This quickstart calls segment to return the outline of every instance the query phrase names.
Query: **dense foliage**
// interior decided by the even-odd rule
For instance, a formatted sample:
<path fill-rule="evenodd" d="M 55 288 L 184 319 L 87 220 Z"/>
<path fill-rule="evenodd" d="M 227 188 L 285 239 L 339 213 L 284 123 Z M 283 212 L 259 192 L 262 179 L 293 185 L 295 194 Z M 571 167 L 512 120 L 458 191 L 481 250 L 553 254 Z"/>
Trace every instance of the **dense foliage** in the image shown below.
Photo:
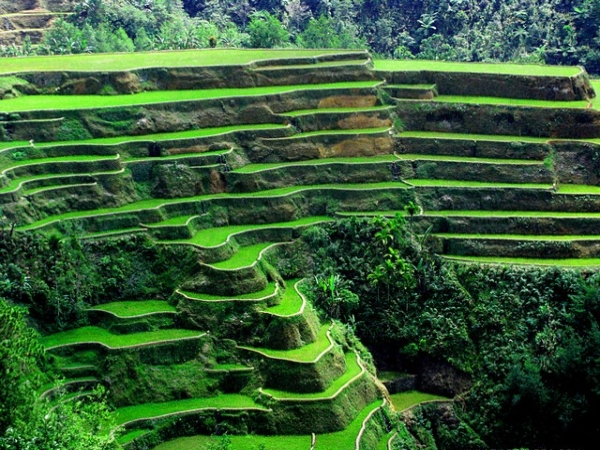
<path fill-rule="evenodd" d="M 79 450 L 83 448 L 91 450 L 109 450 L 118 447 L 116 440 L 118 430 L 104 400 L 103 391 L 99 390 L 84 401 L 76 401 L 63 396 L 60 392 L 51 400 L 40 396 L 43 383 L 51 382 L 53 378 L 47 371 L 44 351 L 38 340 L 37 334 L 26 322 L 27 312 L 24 308 L 12 305 L 0 297 L 0 386 L 0 449 L 12 450 L 49 449 Z"/>
<path fill-rule="evenodd" d="M 600 377 L 600 273 L 585 273 L 555 268 L 534 268 L 468 265 L 455 267 L 428 254 L 426 239 L 417 239 L 401 216 L 391 220 L 378 218 L 371 220 L 351 219 L 329 224 L 306 233 L 304 238 L 313 255 L 314 271 L 313 291 L 315 302 L 325 314 L 344 319 L 355 325 L 358 336 L 371 348 L 398 349 L 395 358 L 398 369 L 415 370 L 423 358 L 443 359 L 471 376 L 474 386 L 464 394 L 464 410 L 460 416 L 488 445 L 501 448 L 528 447 L 582 447 L 600 437 L 600 429 L 595 418 L 600 406 L 600 393 L 597 388 Z M 461 435 L 452 435 L 453 447 L 438 442 L 439 448 L 455 448 Z"/>
<path fill-rule="evenodd" d="M 11 235 L 0 235 L 0 295 L 16 303 L 29 307 L 32 320 L 36 321 L 41 331 L 52 332 L 85 325 L 86 316 L 85 309 L 91 306 L 112 301 L 153 298 L 168 298 L 187 272 L 185 268 L 193 268 L 195 259 L 192 251 L 182 246 L 166 247 L 157 245 L 146 237 L 136 237 L 129 239 L 105 241 L 82 241 L 73 235 L 63 238 L 55 235 L 48 237 L 39 233 Z M 172 261 L 179 261 L 178 265 Z"/>
<path fill-rule="evenodd" d="M 17 55 L 35 53 L 63 54 L 67 53 L 204 48 L 211 46 L 211 36 L 218 46 L 243 47 L 364 48 L 382 57 L 441 59 L 464 61 L 511 61 L 558 64 L 582 64 L 592 73 L 600 73 L 600 3 L 595 0 L 428 0 L 424 1 L 406 0 L 242 0 L 86 0 L 77 3 L 75 14 L 66 20 L 57 20 L 37 50 L 28 40 L 22 47 L 10 46 L 1 49 L 0 55 Z"/>

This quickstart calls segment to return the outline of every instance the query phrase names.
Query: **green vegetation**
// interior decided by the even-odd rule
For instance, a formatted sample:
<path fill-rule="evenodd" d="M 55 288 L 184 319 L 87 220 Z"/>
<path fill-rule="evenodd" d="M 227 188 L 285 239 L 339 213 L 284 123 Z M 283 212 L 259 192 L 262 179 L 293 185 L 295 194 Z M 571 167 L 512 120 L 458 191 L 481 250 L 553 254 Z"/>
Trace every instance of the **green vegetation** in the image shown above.
<path fill-rule="evenodd" d="M 441 400 L 450 400 L 447 398 L 442 396 L 430 394 L 422 392 L 416 391 L 409 391 L 390 395 L 395 411 L 402 411 L 424 402 L 427 402 Z"/>
<path fill-rule="evenodd" d="M 201 337 L 204 334 L 198 331 L 178 329 L 161 330 L 124 335 L 115 335 L 102 328 L 91 326 L 87 326 L 47 336 L 42 338 L 41 342 L 47 349 L 62 346 L 84 343 L 98 343 L 107 347 L 115 349 L 122 348 L 146 345 L 152 343 L 181 340 L 184 339 Z"/>
<path fill-rule="evenodd" d="M 245 450 L 254 448 L 268 450 L 279 450 L 283 448 L 287 450 L 305 450 L 311 446 L 311 436 L 286 436 L 284 435 L 272 436 L 246 435 L 244 436 L 227 436 L 229 442 L 231 443 L 230 450 Z M 172 440 L 157 446 L 154 450 L 186 450 L 192 448 L 209 448 L 210 445 L 217 445 L 221 442 L 218 438 L 207 436 L 194 436 L 192 437 L 185 437 Z"/>
<path fill-rule="evenodd" d="M 220 410 L 235 409 L 265 409 L 254 402 L 251 398 L 236 394 L 221 394 L 215 397 L 188 399 L 159 403 L 150 403 L 120 408 L 115 411 L 116 420 L 118 424 L 124 424 L 143 419 L 149 419 L 169 415 L 173 415 L 206 409 L 216 409 Z"/>
<path fill-rule="evenodd" d="M 241 347 L 243 348 L 264 354 L 268 358 L 275 358 L 288 360 L 301 363 L 312 363 L 331 347 L 333 345 L 327 335 L 330 325 L 323 325 L 320 329 L 316 341 L 297 349 L 289 350 L 276 350 L 264 348 L 259 348 Z"/>
<path fill-rule="evenodd" d="M 524 160 L 516 159 L 485 158 L 483 157 L 465 157 L 441 155 L 413 154 L 400 154 L 402 155 L 397 155 L 399 159 L 404 160 L 442 161 L 452 162 L 471 163 L 504 164 L 521 165 L 542 165 L 543 163 L 539 161 Z"/>
<path fill-rule="evenodd" d="M 451 187 L 478 188 L 508 188 L 531 189 L 550 189 L 552 185 L 546 184 L 529 183 L 525 184 L 513 183 L 498 183 L 474 181 L 448 180 L 436 180 L 414 179 L 410 179 L 405 181 L 412 185 L 420 187 L 444 186 Z"/>
<path fill-rule="evenodd" d="M 461 233 L 436 233 L 434 235 L 442 238 L 459 239 L 492 239 L 515 240 L 544 241 L 567 241 L 590 240 L 600 240 L 600 236 L 596 235 L 555 235 L 511 234 L 483 234 Z"/>
<path fill-rule="evenodd" d="M 213 267 L 224 270 L 235 270 L 244 267 L 250 266 L 257 261 L 264 250 L 275 243 L 267 242 L 248 246 L 246 247 L 242 247 L 230 258 L 224 261 L 209 264 Z"/>
<path fill-rule="evenodd" d="M 289 316 L 297 314 L 301 311 L 304 304 L 304 301 L 297 289 L 297 284 L 301 281 L 298 279 L 293 279 L 291 280 L 286 280 L 286 286 L 284 294 L 279 304 L 268 308 L 265 312 L 280 316 Z"/>
<path fill-rule="evenodd" d="M 445 61 L 409 60 L 375 60 L 375 70 L 392 71 L 418 71 L 451 72 L 478 73 L 501 74 L 536 76 L 557 76 L 570 77 L 575 75 L 581 70 L 575 67 L 566 67 L 545 65 L 523 64 L 496 64 L 476 63 L 478 64 Z"/>
<path fill-rule="evenodd" d="M 354 445 L 364 421 L 372 411 L 380 407 L 382 403 L 381 401 L 375 401 L 364 408 L 345 430 L 339 432 L 317 435 L 315 450 L 323 450 L 337 448 L 353 448 Z"/>
<path fill-rule="evenodd" d="M 403 131 L 400 135 L 401 137 L 412 138 L 435 139 L 445 139 L 468 140 L 496 141 L 499 142 L 521 142 L 544 143 L 548 142 L 549 138 L 545 138 L 526 136 L 513 136 L 494 134 L 471 134 L 442 132 L 420 131 Z"/>
<path fill-rule="evenodd" d="M 111 54 L 47 56 L 31 57 L 25 60 L 21 59 L 3 59 L 0 73 L 11 73 L 41 71 L 63 71 L 66 66 L 73 71 L 123 71 L 142 68 L 163 67 L 192 67 L 249 64 L 254 61 L 284 58 L 293 58 L 312 57 L 334 53 L 338 54 L 341 51 L 323 50 L 271 50 L 249 49 L 245 50 L 237 49 L 220 49 L 214 50 L 180 51 L 158 52 L 134 53 L 125 58 L 117 54 Z"/>
<path fill-rule="evenodd" d="M 135 301 L 115 302 L 99 305 L 92 308 L 92 310 L 105 311 L 113 314 L 119 317 L 132 317 L 149 314 L 169 312 L 176 312 L 176 308 L 161 300 L 139 300 Z"/>
<path fill-rule="evenodd" d="M 107 138 L 86 139 L 86 144 L 93 145 L 114 145 L 123 144 L 129 142 L 140 142 L 165 141 L 191 139 L 222 134 L 238 131 L 280 129 L 285 128 L 285 125 L 275 124 L 254 124 L 250 125 L 241 125 L 222 127 L 204 128 L 184 131 L 160 133 L 134 136 L 123 136 Z M 57 142 L 43 142 L 34 144 L 37 147 L 50 147 L 75 144 L 79 145 L 82 141 L 61 141 Z M 24 141 L 16 141 L 11 142 L 0 142 L 0 150 L 20 147 L 25 146 L 29 146 L 29 143 Z M 202 154 L 204 155 L 214 154 L 211 152 L 207 152 Z M 222 151 L 213 153 L 219 155 Z M 136 157 L 129 160 L 136 161 Z"/>
<path fill-rule="evenodd" d="M 456 103 L 484 105 L 502 105 L 526 107 L 553 108 L 579 108 L 584 109 L 588 107 L 588 101 L 555 101 L 528 99 L 517 99 L 501 97 L 466 96 L 444 95 L 438 95 L 433 101 L 443 103 Z"/>
<path fill-rule="evenodd" d="M 285 222 L 254 225 L 249 224 L 245 225 L 234 225 L 223 227 L 211 228 L 203 229 L 196 233 L 192 239 L 183 241 L 173 241 L 180 243 L 188 243 L 204 247 L 213 247 L 221 245 L 227 241 L 233 235 L 247 231 L 274 228 L 293 228 L 301 226 L 313 225 L 317 223 L 331 220 L 331 218 L 326 216 L 317 216 L 315 217 L 308 217 L 289 222 Z"/>
<path fill-rule="evenodd" d="M 374 112 L 389 110 L 391 107 L 387 105 L 380 106 L 371 107 L 353 108 L 327 108 L 311 109 L 291 111 L 286 112 L 280 114 L 283 115 L 293 117 L 298 117 L 306 115 L 319 114 L 346 114 Z"/>
<path fill-rule="evenodd" d="M 238 173 L 254 173 L 262 171 L 278 169 L 279 168 L 297 166 L 323 165 L 332 164 L 361 164 L 370 163 L 393 162 L 399 159 L 393 155 L 375 155 L 377 156 L 365 157 L 343 158 L 342 157 L 334 158 L 326 158 L 315 160 L 308 160 L 283 163 L 284 162 L 276 163 L 249 164 L 234 171 Z"/>
<path fill-rule="evenodd" d="M 2 112 L 58 110 L 72 110 L 108 108 L 139 105 L 227 98 L 236 97 L 259 96 L 281 94 L 302 90 L 322 90 L 372 88 L 379 82 L 367 81 L 320 84 L 254 87 L 248 88 L 227 88 L 196 90 L 168 91 L 149 91 L 136 94 L 103 96 L 91 95 L 64 96 L 48 95 L 25 96 L 3 101 L 0 105 Z"/>
<path fill-rule="evenodd" d="M 346 370 L 343 375 L 335 380 L 324 392 L 306 393 L 296 393 L 273 389 L 262 389 L 263 392 L 273 397 L 277 400 L 297 399 L 308 400 L 315 400 L 333 397 L 338 394 L 338 392 L 351 382 L 363 372 L 363 370 L 358 361 L 358 355 L 352 353 L 348 353 L 345 355 L 346 365 Z"/>
<path fill-rule="evenodd" d="M 521 258 L 496 256 L 492 257 L 462 256 L 448 256 L 448 258 L 459 261 L 488 264 L 507 265 L 521 265 L 544 266 L 569 267 L 590 268 L 600 266 L 600 258 L 566 258 L 562 259 L 544 258 Z"/>
<path fill-rule="evenodd" d="M 179 291 L 184 295 L 193 299 L 203 301 L 233 301 L 240 300 L 257 301 L 266 297 L 274 295 L 276 292 L 277 287 L 275 282 L 270 282 L 263 290 L 246 294 L 239 294 L 232 298 L 214 295 L 203 293 L 200 294 L 192 292 L 186 291 Z"/>

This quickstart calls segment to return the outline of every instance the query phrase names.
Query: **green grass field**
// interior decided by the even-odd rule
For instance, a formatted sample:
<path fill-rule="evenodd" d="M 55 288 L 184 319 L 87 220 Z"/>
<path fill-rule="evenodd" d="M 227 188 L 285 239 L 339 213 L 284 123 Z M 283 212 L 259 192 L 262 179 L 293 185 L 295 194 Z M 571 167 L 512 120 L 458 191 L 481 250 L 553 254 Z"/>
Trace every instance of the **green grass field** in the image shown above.
<path fill-rule="evenodd" d="M 433 102 L 487 105 L 501 105 L 525 107 L 548 108 L 572 108 L 585 109 L 589 106 L 587 100 L 575 101 L 557 101 L 530 99 L 524 99 L 501 97 L 471 96 L 440 95 L 429 101 Z"/>
<path fill-rule="evenodd" d="M 600 235 L 547 235 L 531 234 L 527 235 L 521 234 L 481 234 L 439 233 L 434 233 L 435 236 L 448 239 L 469 239 L 476 240 L 487 239 L 510 240 L 544 241 L 575 241 L 596 240 L 600 240 Z"/>
<path fill-rule="evenodd" d="M 446 162 L 469 163 L 496 164 L 525 165 L 543 165 L 543 161 L 537 161 L 517 159 L 486 158 L 484 157 L 466 157 L 458 156 L 440 155 L 418 154 L 398 154 L 398 158 L 401 160 L 422 161 L 435 161 Z"/>
<path fill-rule="evenodd" d="M 42 345 L 48 349 L 58 346 L 68 345 L 91 342 L 101 344 L 114 349 L 157 343 L 167 341 L 199 337 L 205 334 L 198 331 L 178 329 L 170 329 L 119 335 L 113 334 L 103 328 L 92 326 L 85 326 L 85 327 L 74 329 L 43 337 L 41 340 Z"/>
<path fill-rule="evenodd" d="M 390 395 L 395 411 L 402 411 L 418 404 L 426 401 L 439 400 L 448 400 L 448 398 L 442 396 L 416 391 L 409 391 Z"/>
<path fill-rule="evenodd" d="M 412 185 L 420 187 L 436 187 L 440 186 L 445 187 L 472 188 L 507 188 L 530 189 L 544 189 L 548 190 L 552 187 L 550 184 L 528 183 L 529 184 L 509 183 L 499 183 L 472 181 L 450 180 L 439 179 L 441 180 L 425 179 L 407 179 L 406 182 Z"/>
<path fill-rule="evenodd" d="M 403 138 L 442 139 L 457 140 L 480 141 L 511 142 L 545 143 L 550 141 L 550 139 L 546 137 L 514 136 L 509 135 L 487 134 L 477 134 L 455 133 L 443 132 L 421 131 L 402 131 L 399 136 Z"/>
<path fill-rule="evenodd" d="M 381 105 L 383 106 L 364 107 L 360 107 L 354 108 L 350 107 L 346 108 L 323 108 L 317 109 L 297 110 L 280 113 L 280 115 L 284 116 L 293 117 L 297 117 L 306 115 L 323 114 L 342 114 L 363 113 L 385 111 L 394 107 L 387 105 Z"/>
<path fill-rule="evenodd" d="M 482 264 L 517 265 L 555 266 L 560 267 L 577 267 L 575 268 L 595 267 L 600 266 L 600 258 L 569 258 L 561 259 L 525 258 L 519 258 L 495 256 L 491 257 L 463 256 L 451 255 L 442 255 L 447 259 L 462 262 L 466 262 Z"/>
<path fill-rule="evenodd" d="M 490 210 L 440 210 L 436 211 L 425 211 L 424 216 L 441 217 L 530 217 L 534 218 L 538 217 L 542 218 L 546 217 L 551 218 L 600 218 L 600 212 L 572 212 L 538 211 L 512 211 Z"/>
<path fill-rule="evenodd" d="M 217 409 L 221 410 L 232 409 L 257 409 L 266 410 L 265 408 L 255 403 L 251 398 L 237 394 L 221 394 L 217 396 L 206 398 L 197 398 L 158 403 L 149 403 L 138 405 L 119 408 L 114 413 L 116 420 L 118 424 L 123 424 L 142 419 L 147 419 L 205 409 Z"/>
<path fill-rule="evenodd" d="M 253 131 L 283 129 L 288 127 L 281 124 L 255 124 L 245 125 L 241 124 L 232 126 L 206 128 L 181 131 L 129 136 L 121 136 L 104 138 L 88 139 L 84 141 L 65 141 L 43 142 L 36 142 L 34 146 L 43 148 L 50 147 L 72 145 L 114 145 L 123 144 L 129 142 L 157 142 L 174 141 L 206 137 L 241 131 Z M 30 146 L 29 142 L 23 141 L 11 141 L 7 142 L 0 142 L 0 151 L 15 148 L 26 147 Z M 212 152 L 186 154 L 186 157 L 218 155 L 229 150 L 220 150 Z M 131 158 L 130 161 L 145 160 L 148 158 Z"/>
<path fill-rule="evenodd" d="M 377 155 L 376 156 L 366 157 L 342 157 L 315 159 L 290 162 L 264 163 L 252 163 L 237 169 L 233 172 L 240 173 L 254 173 L 288 167 L 301 166 L 317 166 L 333 164 L 364 164 L 392 162 L 399 160 L 395 155 Z"/>
<path fill-rule="evenodd" d="M 198 50 L 147 52 L 139 52 L 123 54 L 84 54 L 60 56 L 43 56 L 23 58 L 0 58 L 0 73 L 32 72 L 37 71 L 64 71 L 66 66 L 72 71 L 92 72 L 97 71 L 123 71 L 141 68 L 164 67 L 192 67 L 248 64 L 253 61 L 287 58 L 315 57 L 321 55 L 345 53 L 345 50 L 301 50 L 297 49 L 281 50 L 204 49 Z"/>
<path fill-rule="evenodd" d="M 198 293 L 187 291 L 179 291 L 183 294 L 193 299 L 201 301 L 234 301 L 238 300 L 249 301 L 258 301 L 272 295 L 276 292 L 276 282 L 270 282 L 263 290 L 251 293 L 235 295 L 234 297 L 225 297 L 202 293 Z"/>
<path fill-rule="evenodd" d="M 330 135 L 354 135 L 377 134 L 382 133 L 392 129 L 389 127 L 379 127 L 377 128 L 353 129 L 343 129 L 323 130 L 307 132 L 299 133 L 289 137 L 288 139 L 299 139 L 317 136 Z M 285 138 L 278 138 L 281 139 L 287 139 Z"/>
<path fill-rule="evenodd" d="M 332 383 L 324 392 L 302 393 L 298 393 L 272 389 L 262 389 L 262 391 L 278 400 L 287 399 L 316 400 L 329 398 L 335 395 L 344 387 L 359 375 L 363 370 L 359 364 L 357 355 L 353 353 L 348 353 L 345 355 L 346 367 L 346 372 Z"/>
<path fill-rule="evenodd" d="M 315 450 L 354 449 L 355 447 L 355 442 L 361 429 L 363 421 L 368 417 L 370 413 L 380 407 L 382 403 L 381 399 L 373 402 L 363 409 L 344 431 L 317 435 Z"/>
<path fill-rule="evenodd" d="M 160 313 L 173 313 L 177 311 L 175 307 L 162 300 L 140 300 L 138 301 L 126 301 L 107 303 L 93 307 L 91 310 L 104 311 L 111 313 L 119 317 L 132 317 L 149 314 Z"/>
<path fill-rule="evenodd" d="M 288 222 L 282 222 L 266 224 L 256 224 L 234 225 L 204 229 L 197 232 L 194 237 L 188 240 L 178 240 L 172 242 L 183 243 L 187 243 L 203 247 L 215 247 L 223 244 L 233 235 L 247 231 L 274 228 L 294 228 L 300 226 L 306 226 L 321 222 L 331 221 L 332 217 L 322 216 L 311 216 Z"/>
<path fill-rule="evenodd" d="M 273 242 L 265 242 L 240 248 L 232 257 L 224 261 L 209 264 L 217 269 L 230 270 L 234 270 L 250 266 L 258 260 L 262 251 L 274 244 Z"/>
<path fill-rule="evenodd" d="M 500 74 L 535 76 L 555 76 L 570 77 L 576 75 L 582 71 L 578 67 L 524 64 L 492 63 L 469 63 L 423 60 L 384 60 L 376 59 L 374 63 L 375 70 L 388 71 L 418 71 L 449 72 L 479 73 Z"/>
<path fill-rule="evenodd" d="M 192 203 L 204 200 L 227 198 L 258 198 L 281 197 L 308 191 L 332 190 L 349 191 L 404 189 L 411 188 L 408 185 L 400 182 L 386 182 L 382 183 L 347 184 L 341 185 L 332 184 L 299 186 L 292 186 L 263 191 L 241 194 L 215 194 L 203 196 L 179 198 L 169 200 L 161 199 L 152 199 L 131 203 L 120 207 L 112 208 L 103 208 L 94 210 L 74 211 L 45 218 L 30 224 L 19 226 L 17 231 L 29 231 L 43 226 L 61 221 L 108 215 L 138 211 L 149 209 L 159 208 L 166 205 L 172 205 L 186 203 Z"/>
<path fill-rule="evenodd" d="M 165 91 L 150 91 L 132 94 L 104 96 L 94 95 L 70 95 L 66 96 L 48 95 L 23 96 L 12 99 L 4 100 L 0 103 L 1 112 L 58 110 L 56 111 L 91 109 L 134 106 L 139 105 L 215 99 L 282 94 L 297 91 L 347 89 L 372 88 L 379 82 L 367 81 L 358 82 L 344 82 L 336 83 L 256 87 L 246 88 L 224 88 L 197 90 Z"/>
<path fill-rule="evenodd" d="M 327 336 L 327 332 L 330 327 L 329 323 L 321 326 L 319 333 L 315 342 L 305 345 L 301 348 L 289 350 L 275 350 L 266 348 L 250 347 L 240 347 L 245 349 L 254 350 L 260 352 L 271 358 L 285 359 L 302 363 L 312 363 L 332 345 L 331 342 Z"/>
<path fill-rule="evenodd" d="M 299 278 L 298 279 L 286 280 L 286 288 L 279 304 L 268 308 L 265 312 L 276 315 L 283 316 L 291 316 L 299 313 L 304 303 L 302 296 L 299 293 L 296 288 L 296 284 L 300 282 Z"/>
<path fill-rule="evenodd" d="M 246 435 L 244 436 L 228 436 L 232 447 L 228 450 L 251 450 L 255 449 L 270 450 L 309 450 L 311 445 L 311 436 L 286 436 L 284 435 L 272 436 Z M 225 442 L 222 438 L 206 436 L 193 436 L 180 438 L 160 444 L 153 450 L 182 450 L 216 448 L 220 443 Z M 211 445 L 216 447 L 209 447 Z"/>

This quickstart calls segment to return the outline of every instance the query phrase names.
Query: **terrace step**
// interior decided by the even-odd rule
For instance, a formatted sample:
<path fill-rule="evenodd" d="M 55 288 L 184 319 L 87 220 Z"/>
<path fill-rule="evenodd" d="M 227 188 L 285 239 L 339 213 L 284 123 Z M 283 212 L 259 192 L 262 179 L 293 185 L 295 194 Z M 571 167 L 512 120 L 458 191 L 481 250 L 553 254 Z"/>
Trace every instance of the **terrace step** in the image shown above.
<path fill-rule="evenodd" d="M 550 266 L 574 268 L 579 268 L 583 269 L 600 267 L 600 258 L 569 258 L 561 259 L 529 257 L 525 258 L 503 257 L 499 256 L 491 257 L 469 256 L 445 255 L 440 255 L 444 258 L 458 263 L 473 264 L 506 265 L 544 266 Z"/>
<path fill-rule="evenodd" d="M 542 161 L 549 156 L 551 148 L 548 138 L 532 138 L 520 136 L 516 136 L 469 134 L 442 132 L 414 131 L 404 131 L 396 138 L 397 150 L 400 155 L 405 154 L 444 155 L 454 157 L 476 157 L 500 159 L 509 159 Z"/>
<path fill-rule="evenodd" d="M 317 434 L 314 450 L 346 449 L 361 449 L 359 439 L 360 434 L 364 423 L 383 406 L 384 402 L 381 400 L 377 400 L 370 403 L 362 409 L 358 415 L 353 419 L 345 430 L 331 433 Z"/>
<path fill-rule="evenodd" d="M 462 157 L 431 155 L 396 155 L 400 158 L 397 164 L 401 178 L 412 179 L 410 178 L 438 180 L 482 181 L 496 183 L 547 183 L 552 186 L 554 178 L 553 171 L 545 166 L 541 161 L 537 162 L 525 160 L 480 158 L 474 157 Z M 422 179 L 421 183 L 426 183 Z"/>
<path fill-rule="evenodd" d="M 43 391 L 40 396 L 42 398 L 52 398 L 62 392 L 69 394 L 77 392 L 83 390 L 89 390 L 96 386 L 100 383 L 99 379 L 95 377 L 82 377 L 80 378 L 72 378 L 64 380 L 64 382 L 57 386 L 53 386 Z"/>
<path fill-rule="evenodd" d="M 534 255 L 539 258 L 556 259 L 565 259 L 576 258 L 591 259 L 600 257 L 600 235 L 545 235 L 537 236 L 533 235 L 469 234 L 437 234 L 432 237 L 436 252 L 448 256 L 470 256 L 524 258 Z"/>
<path fill-rule="evenodd" d="M 278 303 L 263 310 L 263 313 L 280 317 L 290 317 L 298 315 L 302 313 L 306 305 L 306 299 L 303 294 L 302 295 L 298 289 L 298 285 L 304 280 L 297 279 L 285 280 L 286 287 L 283 295 Z"/>
<path fill-rule="evenodd" d="M 433 99 L 438 96 L 437 84 L 388 84 L 384 86 L 384 91 L 388 93 L 392 98 L 399 99 L 415 99 L 428 100 Z"/>
<path fill-rule="evenodd" d="M 166 328 L 174 328 L 177 316 L 177 309 L 165 301 L 161 300 L 139 300 L 137 301 L 126 301 L 107 303 L 88 309 L 88 317 L 91 323 L 106 329 L 113 333 L 124 334 L 145 331 L 153 331 Z"/>
<path fill-rule="evenodd" d="M 307 401 L 321 401 L 328 400 L 337 396 L 348 386 L 360 377 L 366 372 L 365 368 L 360 364 L 360 359 L 357 354 L 351 353 L 345 354 L 345 370 L 343 374 L 334 380 L 327 389 L 319 392 L 293 392 L 269 388 L 259 388 L 260 393 L 269 397 L 274 400 L 279 402 L 284 401 L 294 401 L 298 400 Z"/>
<path fill-rule="evenodd" d="M 195 247 L 203 263 L 212 264 L 228 260 L 238 252 L 238 248 L 267 241 L 276 242 L 284 242 L 293 239 L 297 231 L 320 223 L 331 221 L 329 216 L 312 216 L 288 222 L 267 223 L 259 224 L 232 225 L 221 227 L 207 228 L 199 230 L 189 239 L 161 240 L 161 244 L 178 245 L 191 245 Z"/>
<path fill-rule="evenodd" d="M 424 232 L 429 226 L 433 226 L 431 232 L 436 233 L 468 233 L 491 234 L 496 233 L 500 230 L 505 234 L 538 235 L 600 235 L 600 213 L 545 212 L 541 211 L 426 211 L 423 215 L 410 217 L 410 221 L 418 232 Z"/>
<path fill-rule="evenodd" d="M 346 193 L 352 193 L 355 200 L 359 199 L 364 202 L 368 198 L 372 198 L 375 194 L 383 192 L 397 193 L 402 191 L 409 192 L 410 186 L 399 181 L 389 183 L 374 183 L 339 185 L 331 184 L 296 187 L 296 186 L 244 194 L 215 194 L 195 197 L 179 198 L 170 200 L 162 199 L 152 199 L 129 204 L 119 207 L 107 208 L 99 210 L 81 210 L 48 217 L 32 223 L 18 227 L 16 231 L 29 231 L 36 229 L 50 228 L 59 221 L 81 220 L 90 231 L 107 230 L 118 227 L 127 228 L 152 221 L 161 221 L 165 219 L 164 214 L 171 210 L 176 208 L 180 215 L 185 210 L 198 211 L 202 208 L 208 208 L 212 201 L 218 201 L 220 205 L 224 205 L 226 199 L 235 202 L 244 201 L 246 206 L 255 199 L 258 201 L 283 199 L 298 195 L 305 195 L 310 198 L 314 196 L 338 198 Z M 402 202 L 402 196 L 396 195 L 397 200 Z"/>
<path fill-rule="evenodd" d="M 85 346 L 87 345 L 104 347 L 108 349 L 117 349 L 138 348 L 159 345 L 173 342 L 189 340 L 196 340 L 203 337 L 206 333 L 193 330 L 179 329 L 171 329 L 148 332 L 144 332 L 121 335 L 111 333 L 102 328 L 94 326 L 87 326 L 43 337 L 40 341 L 47 351 L 72 346 Z"/>
<path fill-rule="evenodd" d="M 150 403 L 119 408 L 114 411 L 114 414 L 117 424 L 123 426 L 127 429 L 134 427 L 138 427 L 146 423 L 153 423 L 159 420 L 174 417 L 199 413 L 203 411 L 220 411 L 224 412 L 231 411 L 243 411 L 268 412 L 268 409 L 256 403 L 249 397 L 237 394 L 222 394 L 216 397 L 185 399 L 159 403 Z"/>

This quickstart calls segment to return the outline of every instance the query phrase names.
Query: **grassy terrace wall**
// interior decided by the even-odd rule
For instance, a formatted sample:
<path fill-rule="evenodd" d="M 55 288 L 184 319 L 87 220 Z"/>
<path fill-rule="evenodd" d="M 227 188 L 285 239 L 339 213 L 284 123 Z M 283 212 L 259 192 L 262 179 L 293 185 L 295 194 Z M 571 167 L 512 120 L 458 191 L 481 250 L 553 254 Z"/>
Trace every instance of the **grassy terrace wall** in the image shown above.
<path fill-rule="evenodd" d="M 214 433 L 216 427 L 242 433 L 309 435 L 346 430 L 381 394 L 364 363 L 352 362 L 354 354 L 339 328 L 332 334 L 297 287 L 307 263 L 292 242 L 306 226 L 332 219 L 336 213 L 361 214 L 401 211 L 413 201 L 419 212 L 410 219 L 416 231 L 424 234 L 431 225 L 429 244 L 438 253 L 452 257 L 527 258 L 595 258 L 599 256 L 600 204 L 599 160 L 600 114 L 594 107 L 592 86 L 580 68 L 500 66 L 495 73 L 488 65 L 431 67 L 430 63 L 372 62 L 364 52 L 214 52 L 116 56 L 102 68 L 102 56 L 48 59 L 32 57 L 30 67 L 13 59 L 0 67 L 0 75 L 16 75 L 9 97 L 0 100 L 0 209 L 18 232 L 58 233 L 63 229 L 82 230 L 86 239 L 101 240 L 143 233 L 156 243 L 197 259 L 184 269 L 190 275 L 171 293 L 144 299 L 106 299 L 86 313 L 90 326 L 43 338 L 55 364 L 72 385 L 100 383 L 106 385 L 117 416 L 132 434 L 130 448 L 143 448 L 179 436 Z M 382 415 L 366 423 L 361 449 L 377 445 L 383 432 Z M 111 314 L 110 307 L 139 311 L 157 304 L 157 311 L 128 315 Z M 66 60 L 74 70 L 61 69 Z"/>

